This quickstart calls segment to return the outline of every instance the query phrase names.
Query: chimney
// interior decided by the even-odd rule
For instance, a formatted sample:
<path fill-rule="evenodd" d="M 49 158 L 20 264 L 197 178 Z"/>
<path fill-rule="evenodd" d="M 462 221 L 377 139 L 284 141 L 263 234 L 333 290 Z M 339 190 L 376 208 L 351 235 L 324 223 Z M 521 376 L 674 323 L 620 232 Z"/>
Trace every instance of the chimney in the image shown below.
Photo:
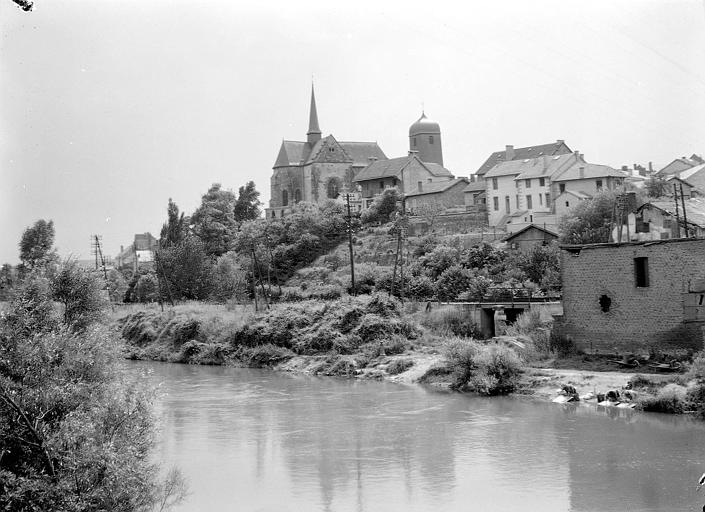
<path fill-rule="evenodd" d="M 579 176 L 581 179 L 585 177 L 585 168 L 584 166 L 580 166 L 579 169 Z"/>
<path fill-rule="evenodd" d="M 505 156 L 505 161 L 510 161 L 514 159 L 515 154 L 513 145 L 506 145 Z"/>
<path fill-rule="evenodd" d="M 627 172 L 628 170 L 628 166 L 624 165 L 621 168 L 622 171 Z"/>
<path fill-rule="evenodd" d="M 652 173 L 653 173 L 653 164 L 650 160 L 648 164 L 649 172 Z"/>
<path fill-rule="evenodd" d="M 560 145 L 564 144 L 564 140 L 560 139 L 559 139 L 556 141 L 558 145 Z"/>

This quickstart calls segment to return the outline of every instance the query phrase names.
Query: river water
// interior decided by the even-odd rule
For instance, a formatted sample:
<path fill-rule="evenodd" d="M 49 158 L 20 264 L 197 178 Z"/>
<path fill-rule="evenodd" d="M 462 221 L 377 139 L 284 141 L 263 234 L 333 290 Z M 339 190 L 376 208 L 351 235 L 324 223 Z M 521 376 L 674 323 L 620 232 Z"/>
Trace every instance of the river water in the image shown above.
<path fill-rule="evenodd" d="M 536 402 L 525 398 L 483 398 L 391 383 L 319 378 L 260 370 L 131 362 L 128 368 L 161 386 L 157 407 L 161 429 L 157 456 L 165 466 L 178 464 L 189 480 L 191 495 L 178 511 L 525 511 L 702 511 L 705 495 L 696 493 L 696 482 L 705 469 L 705 424 L 688 418 L 613 409 Z"/>

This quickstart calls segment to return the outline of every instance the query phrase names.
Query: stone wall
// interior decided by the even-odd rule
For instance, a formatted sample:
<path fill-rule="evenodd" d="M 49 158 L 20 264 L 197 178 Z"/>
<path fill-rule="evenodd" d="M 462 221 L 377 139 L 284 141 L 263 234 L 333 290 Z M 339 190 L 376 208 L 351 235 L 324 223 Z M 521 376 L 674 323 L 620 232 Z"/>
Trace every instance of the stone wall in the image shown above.
<path fill-rule="evenodd" d="M 572 338 L 580 349 L 616 353 L 644 353 L 653 348 L 670 352 L 703 349 L 704 321 L 686 321 L 686 308 L 696 303 L 698 283 L 705 279 L 705 240 L 681 240 L 619 244 L 600 244 L 573 249 L 564 247 L 561 253 L 564 314 L 560 332 Z M 647 258 L 648 274 L 648 286 L 637 286 L 635 258 Z"/>

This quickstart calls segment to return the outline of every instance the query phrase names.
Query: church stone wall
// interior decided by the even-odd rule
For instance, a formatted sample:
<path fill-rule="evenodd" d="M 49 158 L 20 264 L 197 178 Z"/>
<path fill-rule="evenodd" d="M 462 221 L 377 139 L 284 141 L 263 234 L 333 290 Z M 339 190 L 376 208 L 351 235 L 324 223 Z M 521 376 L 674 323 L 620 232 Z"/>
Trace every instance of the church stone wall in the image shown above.
<path fill-rule="evenodd" d="M 295 199 L 297 190 L 299 190 L 301 195 L 301 200 L 305 200 L 305 193 L 301 167 L 284 167 L 275 169 L 271 178 L 270 187 L 271 192 L 270 205 L 271 208 L 283 207 L 283 191 L 286 190 L 288 197 L 288 206 L 293 206 Z"/>
<path fill-rule="evenodd" d="M 353 191 L 353 185 L 352 181 L 354 173 L 350 163 L 315 163 L 311 165 L 310 176 L 310 180 L 312 192 L 311 202 L 317 203 L 321 203 L 329 199 L 328 194 L 329 182 L 334 181 L 337 185 L 337 190 L 340 195 Z"/>

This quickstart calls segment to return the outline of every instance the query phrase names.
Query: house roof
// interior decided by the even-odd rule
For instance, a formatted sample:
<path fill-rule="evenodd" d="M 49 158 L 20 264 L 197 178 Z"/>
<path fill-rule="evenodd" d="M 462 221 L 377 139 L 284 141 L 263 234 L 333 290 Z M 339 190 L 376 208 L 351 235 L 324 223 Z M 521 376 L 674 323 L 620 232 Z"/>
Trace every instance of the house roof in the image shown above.
<path fill-rule="evenodd" d="M 395 177 L 400 175 L 402 170 L 415 161 L 422 166 L 432 175 L 438 177 L 453 177 L 450 171 L 437 164 L 421 162 L 416 155 L 410 155 L 408 156 L 395 158 L 384 160 L 378 160 L 371 163 L 357 174 L 354 181 L 358 182 L 389 177 Z"/>
<path fill-rule="evenodd" d="M 476 180 L 478 181 L 469 182 L 467 186 L 464 190 L 463 193 L 478 192 L 482 192 L 486 190 L 487 185 L 484 180 Z"/>
<path fill-rule="evenodd" d="M 612 177 L 625 178 L 628 176 L 624 172 L 617 170 L 605 165 L 584 162 L 580 163 L 577 163 L 563 170 L 559 173 L 551 177 L 551 181 L 566 181 L 584 179 L 590 179 L 606 177 Z M 583 168 L 582 174 L 581 172 L 581 168 Z"/>
<path fill-rule="evenodd" d="M 692 176 L 701 172 L 705 170 L 705 163 L 703 164 L 697 165 L 686 170 L 680 172 L 677 177 L 682 180 L 686 180 Z"/>
<path fill-rule="evenodd" d="M 343 151 L 355 167 L 363 167 L 369 164 L 372 159 L 383 160 L 387 158 L 376 142 L 339 142 L 331 135 L 319 140 L 312 146 L 306 142 L 283 140 L 280 150 L 273 168 L 281 167 L 306 165 L 314 161 L 323 147 L 327 144 L 337 144 Z"/>
<path fill-rule="evenodd" d="M 567 195 L 571 195 L 581 200 L 590 199 L 593 197 L 591 195 L 584 192 L 578 191 L 566 190 L 558 195 L 556 199 L 560 198 L 562 196 Z"/>
<path fill-rule="evenodd" d="M 430 194 L 441 193 L 461 183 L 467 183 L 469 179 L 462 177 L 461 178 L 457 178 L 446 181 L 427 183 L 423 184 L 423 190 L 421 191 L 411 192 L 406 194 L 407 197 L 417 196 Z"/>
<path fill-rule="evenodd" d="M 513 160 L 499 163 L 496 165 L 484 175 L 485 179 L 502 176 L 515 176 L 517 180 L 532 177 L 550 176 L 563 169 L 576 161 L 579 157 L 572 153 L 566 154 L 550 156 L 544 156 L 520 160 Z"/>
<path fill-rule="evenodd" d="M 685 207 L 688 224 L 692 224 L 705 229 L 705 198 L 692 198 L 685 201 Z M 670 215 L 675 217 L 676 211 L 675 201 L 671 200 L 666 201 L 660 200 L 654 200 L 649 203 L 646 203 L 638 208 L 637 212 L 645 208 L 653 207 L 657 208 Z M 679 215 L 682 219 L 682 203 L 679 202 Z"/>
<path fill-rule="evenodd" d="M 514 155 L 512 160 L 522 160 L 546 155 L 551 156 L 561 154 L 573 153 L 563 140 L 551 143 L 514 149 Z M 475 174 L 482 176 L 499 163 L 506 161 L 506 150 L 493 152 L 484 163 L 480 167 Z"/>
<path fill-rule="evenodd" d="M 669 177 L 664 181 L 670 182 L 671 181 L 678 181 L 691 187 L 693 187 L 693 185 L 689 183 L 684 179 L 678 176 L 674 175 Z"/>
<path fill-rule="evenodd" d="M 529 225 L 513 233 L 509 234 L 502 239 L 502 241 L 509 241 L 514 238 L 523 233 L 531 229 L 534 229 L 540 231 L 544 234 L 556 239 L 558 238 L 558 234 L 554 232 L 537 225 L 533 224 L 529 224 Z"/>

